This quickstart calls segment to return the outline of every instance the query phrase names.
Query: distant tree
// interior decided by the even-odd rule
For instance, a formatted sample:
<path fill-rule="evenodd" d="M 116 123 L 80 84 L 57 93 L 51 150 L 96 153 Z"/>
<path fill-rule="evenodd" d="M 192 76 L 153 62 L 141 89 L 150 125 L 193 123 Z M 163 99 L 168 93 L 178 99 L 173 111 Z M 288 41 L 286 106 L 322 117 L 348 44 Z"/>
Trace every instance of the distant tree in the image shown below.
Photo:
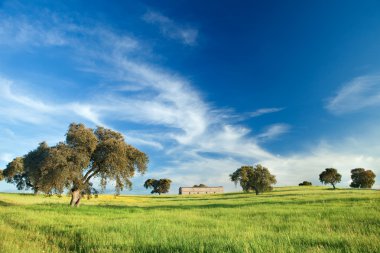
<path fill-rule="evenodd" d="M 271 185 L 277 182 L 274 175 L 270 174 L 269 170 L 261 165 L 259 164 L 254 167 L 252 166 L 243 166 L 235 171 L 234 173 L 230 175 L 231 180 L 236 183 L 235 185 L 239 182 L 245 192 L 250 192 L 248 191 L 254 190 L 257 195 L 263 192 L 270 191 L 274 188 Z"/>
<path fill-rule="evenodd" d="M 310 186 L 313 184 L 311 182 L 307 181 L 303 181 L 303 182 L 298 185 L 301 186 Z"/>
<path fill-rule="evenodd" d="M 202 188 L 203 187 L 207 187 L 207 185 L 203 184 L 198 184 L 200 185 L 195 185 L 192 187 L 197 187 Z"/>
<path fill-rule="evenodd" d="M 372 187 L 375 182 L 376 175 L 375 175 L 373 171 L 369 170 L 365 170 L 364 168 L 358 168 L 351 170 L 351 177 L 352 181 L 350 185 L 350 187 L 357 188 L 372 188 Z"/>
<path fill-rule="evenodd" d="M 153 179 L 149 179 L 145 181 L 144 186 L 146 189 L 150 188 L 152 189 L 151 194 L 158 193 L 160 196 L 162 193 L 166 193 L 169 192 L 170 186 L 172 181 L 169 179 L 158 179 L 160 180 Z"/>
<path fill-rule="evenodd" d="M 322 183 L 326 184 L 330 184 L 334 187 L 332 188 L 335 189 L 335 184 L 341 182 L 341 174 L 339 174 L 335 168 L 326 168 L 325 171 L 324 171 L 319 175 L 319 179 Z"/>
<path fill-rule="evenodd" d="M 148 160 L 147 155 L 125 142 L 122 134 L 112 130 L 98 127 L 94 130 L 86 127 L 82 124 L 71 123 L 66 134 L 66 141 L 50 147 L 44 142 L 43 142 L 34 150 L 22 157 L 18 157 L 8 164 L 3 173 L 8 183 L 15 183 L 18 189 L 33 189 L 35 193 L 39 192 L 43 192 L 47 194 L 60 194 L 66 189 L 71 190 L 71 206 L 79 206 L 80 201 L 84 194 L 90 195 L 97 192 L 90 180 L 96 177 L 100 178 L 101 188 L 104 189 L 108 180 L 114 180 L 116 184 L 115 188 L 117 195 L 125 187 L 131 188 L 132 184 L 129 179 L 134 175 L 135 171 L 142 173 L 146 172 Z"/>

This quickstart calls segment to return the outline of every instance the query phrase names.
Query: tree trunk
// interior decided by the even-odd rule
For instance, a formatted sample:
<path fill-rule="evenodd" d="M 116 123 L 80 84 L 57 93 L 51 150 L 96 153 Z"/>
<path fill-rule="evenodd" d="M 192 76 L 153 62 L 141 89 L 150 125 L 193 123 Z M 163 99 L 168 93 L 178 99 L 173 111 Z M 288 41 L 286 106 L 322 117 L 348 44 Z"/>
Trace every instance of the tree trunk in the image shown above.
<path fill-rule="evenodd" d="M 334 184 L 332 184 L 334 191 L 336 189 Z"/>
<path fill-rule="evenodd" d="M 81 198 L 82 197 L 81 192 L 80 190 L 72 190 L 72 196 L 70 204 L 70 206 L 75 207 L 73 206 L 78 207 L 79 207 Z"/>
<path fill-rule="evenodd" d="M 259 192 L 257 188 L 255 186 L 254 188 L 256 195 L 259 195 Z"/>

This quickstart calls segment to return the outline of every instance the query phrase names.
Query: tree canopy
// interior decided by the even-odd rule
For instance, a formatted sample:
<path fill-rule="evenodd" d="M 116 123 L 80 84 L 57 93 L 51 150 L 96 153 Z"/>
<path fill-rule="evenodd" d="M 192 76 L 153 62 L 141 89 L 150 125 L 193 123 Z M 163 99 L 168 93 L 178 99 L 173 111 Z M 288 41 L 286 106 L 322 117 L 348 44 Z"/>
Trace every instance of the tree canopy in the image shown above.
<path fill-rule="evenodd" d="M 16 157 L 9 163 L 3 171 L 3 176 L 6 181 L 6 182 L 15 184 L 18 190 L 27 189 L 32 188 L 34 191 L 34 188 L 30 181 L 30 177 L 27 177 L 27 173 L 24 170 L 24 159 L 21 157 Z"/>
<path fill-rule="evenodd" d="M 357 188 L 371 188 L 375 182 L 376 175 L 375 175 L 373 171 L 369 170 L 365 170 L 364 168 L 357 168 L 352 170 L 351 171 L 351 177 L 352 181 L 350 185 L 350 187 Z"/>
<path fill-rule="evenodd" d="M 249 181 L 252 176 L 254 168 L 252 167 L 254 166 L 242 166 L 242 167 L 238 169 L 230 175 L 230 179 L 237 185 L 237 183 L 239 183 L 243 190 L 243 191 L 248 192 L 252 190 L 253 190 L 253 188 Z"/>
<path fill-rule="evenodd" d="M 319 175 L 319 179 L 322 183 L 326 184 L 330 184 L 334 187 L 332 188 L 335 189 L 335 184 L 341 182 L 341 174 L 339 174 L 335 168 L 327 168 Z"/>
<path fill-rule="evenodd" d="M 153 179 L 149 179 L 145 181 L 144 186 L 146 189 L 150 188 L 152 189 L 151 194 L 157 193 L 160 195 L 163 193 L 165 193 L 169 192 L 170 186 L 172 181 L 169 179 L 163 178 L 165 179 L 158 179 L 160 180 Z"/>
<path fill-rule="evenodd" d="M 263 192 L 270 191 L 273 189 L 272 184 L 277 183 L 275 176 L 271 174 L 268 169 L 259 164 L 254 167 L 252 166 L 243 166 L 230 175 L 230 179 L 236 184 L 239 183 L 243 189 L 243 191 L 248 192 L 254 190 L 257 195 Z"/>
<path fill-rule="evenodd" d="M 71 205 L 78 206 L 81 198 L 83 194 L 97 193 L 97 191 L 93 186 L 91 180 L 97 176 L 100 180 L 102 189 L 104 189 L 109 179 L 115 181 L 115 189 L 117 194 L 126 187 L 131 188 L 132 184 L 129 178 L 133 177 L 136 171 L 143 173 L 147 170 L 148 156 L 134 147 L 126 143 L 122 134 L 112 130 L 101 127 L 98 127 L 94 130 L 82 124 L 71 123 L 66 134 L 66 141 L 50 147 L 44 142 L 40 143 L 38 147 L 22 157 L 18 157 L 8 164 L 3 173 L 8 183 L 15 183 L 18 189 L 33 189 L 35 193 L 39 192 L 43 192 L 47 194 L 61 194 L 66 189 L 71 190 L 72 194 Z"/>

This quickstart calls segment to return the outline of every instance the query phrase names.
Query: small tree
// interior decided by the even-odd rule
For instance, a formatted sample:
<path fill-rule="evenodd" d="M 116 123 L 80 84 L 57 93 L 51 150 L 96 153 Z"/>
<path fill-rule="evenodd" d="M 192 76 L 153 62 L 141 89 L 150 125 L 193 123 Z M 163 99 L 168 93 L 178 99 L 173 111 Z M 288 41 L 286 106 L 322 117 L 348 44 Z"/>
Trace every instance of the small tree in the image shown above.
<path fill-rule="evenodd" d="M 327 184 L 331 184 L 333 187 L 333 189 L 337 189 L 335 188 L 335 184 L 341 182 L 341 174 L 339 174 L 335 168 L 326 168 L 325 171 L 324 171 L 319 175 L 319 179 L 322 183 Z"/>
<path fill-rule="evenodd" d="M 298 185 L 301 186 L 310 186 L 313 184 L 311 182 L 307 181 L 303 181 L 303 182 Z"/>
<path fill-rule="evenodd" d="M 231 180 L 236 183 L 235 185 L 239 182 L 245 192 L 250 192 L 248 191 L 254 190 L 257 195 L 263 192 L 270 191 L 274 188 L 271 185 L 277 182 L 274 175 L 270 174 L 269 170 L 261 165 L 259 164 L 254 167 L 252 166 L 243 166 L 235 171 L 234 173 L 230 175 Z"/>
<path fill-rule="evenodd" d="M 151 194 L 157 193 L 160 195 L 163 193 L 168 193 L 170 188 L 171 182 L 173 182 L 169 179 L 158 179 L 160 180 L 153 179 L 149 179 L 145 181 L 144 186 L 146 189 L 151 188 L 152 188 Z"/>
<path fill-rule="evenodd" d="M 365 170 L 364 168 L 357 168 L 352 170 L 351 171 L 351 177 L 352 181 L 350 185 L 350 187 L 357 188 L 371 188 L 375 182 L 375 178 L 376 176 L 373 171 L 369 170 Z"/>
<path fill-rule="evenodd" d="M 200 185 L 195 185 L 192 187 L 199 187 L 197 188 L 207 187 L 207 185 L 203 184 L 198 184 Z"/>

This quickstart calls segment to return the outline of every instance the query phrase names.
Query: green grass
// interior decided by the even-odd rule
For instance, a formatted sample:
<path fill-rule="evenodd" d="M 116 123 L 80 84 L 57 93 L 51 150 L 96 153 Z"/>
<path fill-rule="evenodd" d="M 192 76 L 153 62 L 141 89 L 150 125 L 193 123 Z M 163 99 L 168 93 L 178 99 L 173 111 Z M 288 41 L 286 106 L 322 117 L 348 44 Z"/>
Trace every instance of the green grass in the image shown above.
<path fill-rule="evenodd" d="M 257 196 L 253 194 L 234 193 L 215 195 L 180 196 L 176 195 L 156 196 L 101 196 L 97 199 L 84 200 L 80 208 L 68 208 L 69 197 L 50 197 L 16 194 L 0 194 L 0 252 L 117 252 L 341 252 L 380 252 L 380 192 L 372 190 L 329 190 L 323 187 L 287 187 L 276 189 L 272 192 Z"/>

